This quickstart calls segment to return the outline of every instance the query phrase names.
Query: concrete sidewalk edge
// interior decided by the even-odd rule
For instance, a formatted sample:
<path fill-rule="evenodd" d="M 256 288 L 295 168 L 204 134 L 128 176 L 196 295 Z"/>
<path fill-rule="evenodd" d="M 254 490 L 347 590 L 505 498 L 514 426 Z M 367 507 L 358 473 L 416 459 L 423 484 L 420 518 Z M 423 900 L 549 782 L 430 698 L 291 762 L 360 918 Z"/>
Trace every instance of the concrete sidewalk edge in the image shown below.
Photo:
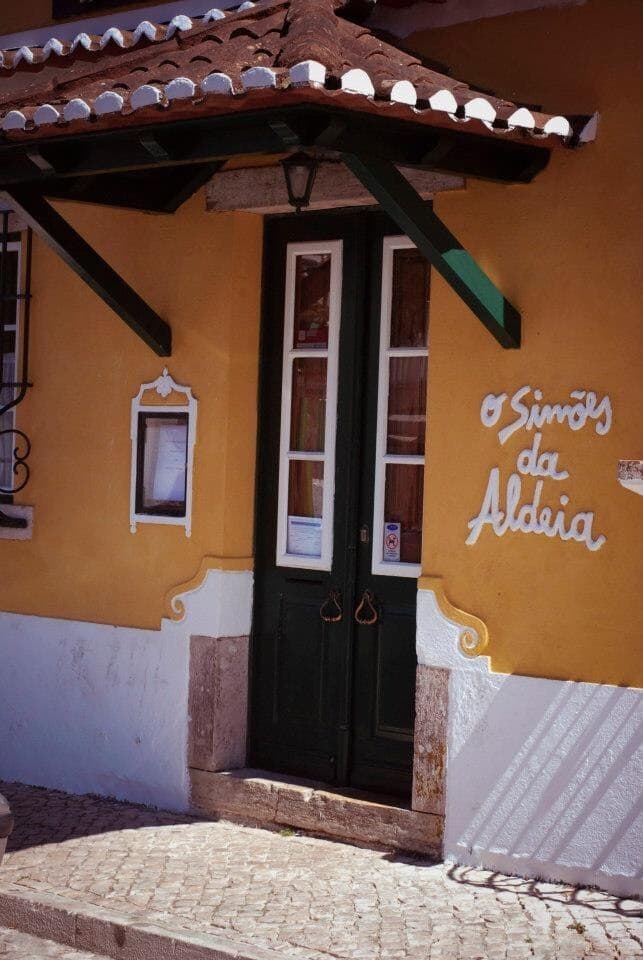
<path fill-rule="evenodd" d="M 229 960 L 283 960 L 283 954 L 269 949 L 236 943 L 223 936 L 172 930 L 155 923 L 141 923 L 122 913 L 57 895 L 30 892 L 13 884 L 0 888 L 0 924 L 43 939 L 51 940 L 78 950 L 92 952 L 117 960 Z"/>

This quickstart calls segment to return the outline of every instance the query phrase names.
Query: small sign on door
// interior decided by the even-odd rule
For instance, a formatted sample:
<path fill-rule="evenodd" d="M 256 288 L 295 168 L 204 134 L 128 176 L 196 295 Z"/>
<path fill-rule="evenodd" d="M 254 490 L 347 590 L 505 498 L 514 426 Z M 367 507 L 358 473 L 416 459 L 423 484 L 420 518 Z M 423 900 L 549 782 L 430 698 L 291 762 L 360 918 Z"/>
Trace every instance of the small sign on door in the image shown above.
<path fill-rule="evenodd" d="M 400 562 L 401 530 L 401 523 L 391 522 L 387 522 L 384 526 L 384 545 L 383 558 L 385 562 Z"/>

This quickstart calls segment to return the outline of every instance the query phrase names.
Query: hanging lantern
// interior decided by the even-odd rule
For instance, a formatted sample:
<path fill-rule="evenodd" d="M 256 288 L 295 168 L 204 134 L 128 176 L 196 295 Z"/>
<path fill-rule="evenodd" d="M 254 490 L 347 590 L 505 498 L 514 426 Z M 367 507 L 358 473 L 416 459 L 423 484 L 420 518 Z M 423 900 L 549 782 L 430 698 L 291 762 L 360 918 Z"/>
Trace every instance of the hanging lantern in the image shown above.
<path fill-rule="evenodd" d="M 302 152 L 298 152 L 281 161 L 286 181 L 289 203 L 296 209 L 297 214 L 304 208 L 309 206 L 312 191 L 318 167 L 318 160 Z"/>

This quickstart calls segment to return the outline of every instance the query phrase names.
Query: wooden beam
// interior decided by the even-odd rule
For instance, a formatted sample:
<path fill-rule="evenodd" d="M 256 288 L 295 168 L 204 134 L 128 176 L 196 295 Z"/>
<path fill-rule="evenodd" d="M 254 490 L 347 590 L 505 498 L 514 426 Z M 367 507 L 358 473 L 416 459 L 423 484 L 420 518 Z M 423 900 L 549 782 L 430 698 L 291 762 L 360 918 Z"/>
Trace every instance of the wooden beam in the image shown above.
<path fill-rule="evenodd" d="M 520 344 L 521 320 L 519 312 L 504 296 L 438 217 L 423 201 L 415 189 L 391 162 L 377 158 L 345 153 L 344 162 L 391 217 L 410 238 L 460 297 L 504 348 L 518 348 Z"/>
<path fill-rule="evenodd" d="M 286 185 L 282 166 L 278 165 L 261 167 L 241 167 L 216 172 L 206 187 L 206 204 L 209 212 L 242 210 L 266 215 L 293 211 L 288 202 Z M 373 205 L 373 196 L 341 162 L 321 162 L 316 175 L 309 210 L 325 210 L 339 207 Z M 423 199 L 428 199 L 440 191 L 460 189 L 464 188 L 464 179 L 452 175 L 406 168 L 406 176 Z"/>
<path fill-rule="evenodd" d="M 276 155 L 295 149 L 324 149 L 346 154 L 373 155 L 401 165 L 423 167 L 462 176 L 473 176 L 500 182 L 529 182 L 548 162 L 550 150 L 536 141 L 527 143 L 506 140 L 499 134 L 487 137 L 465 133 L 458 124 L 448 130 L 380 116 L 372 116 L 334 107 L 314 107 L 309 104 L 301 104 L 275 111 L 269 110 L 172 122 L 145 128 L 145 143 L 141 142 L 141 127 L 90 132 L 71 135 L 61 130 L 38 144 L 38 158 L 33 157 L 33 147 L 21 141 L 0 142 L 0 190 L 15 184 L 40 184 L 52 177 L 75 177 L 223 161 L 231 157 L 253 154 Z"/>
<path fill-rule="evenodd" d="M 33 229 L 91 288 L 159 356 L 171 356 L 171 328 L 156 313 L 76 231 L 65 221 L 41 195 L 25 187 L 15 187 L 4 191 L 11 205 Z"/>
<path fill-rule="evenodd" d="M 220 167 L 222 163 L 218 162 L 213 164 L 200 164 L 190 168 L 179 167 L 175 190 L 168 197 L 165 206 L 165 212 L 174 213 L 199 190 L 207 184 L 215 173 Z"/>
<path fill-rule="evenodd" d="M 172 214 L 198 190 L 205 185 L 219 167 L 218 164 L 196 164 L 191 166 L 165 167 L 158 169 L 73 178 L 55 178 L 42 183 L 38 189 L 48 199 L 69 199 L 80 202 L 155 213 Z"/>

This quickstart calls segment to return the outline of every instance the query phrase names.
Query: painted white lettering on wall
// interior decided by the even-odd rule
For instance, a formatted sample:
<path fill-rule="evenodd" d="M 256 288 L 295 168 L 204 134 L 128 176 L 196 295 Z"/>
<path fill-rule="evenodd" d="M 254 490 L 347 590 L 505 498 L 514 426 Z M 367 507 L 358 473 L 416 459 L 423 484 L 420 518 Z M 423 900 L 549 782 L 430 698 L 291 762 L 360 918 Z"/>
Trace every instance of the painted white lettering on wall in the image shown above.
<path fill-rule="evenodd" d="M 581 542 L 591 551 L 597 551 L 606 541 L 605 535 L 593 535 L 594 512 L 589 511 L 567 512 L 570 500 L 566 493 L 559 494 L 557 507 L 540 506 L 545 480 L 563 481 L 569 478 L 569 472 L 559 466 L 559 452 L 542 450 L 542 427 L 555 423 L 565 424 L 573 431 L 579 431 L 590 423 L 599 437 L 608 434 L 612 424 L 612 410 L 609 397 L 605 396 L 599 401 L 595 392 L 582 390 L 570 391 L 570 402 L 544 403 L 542 391 L 524 385 L 510 397 L 507 393 L 489 394 L 482 401 L 480 416 L 484 427 L 491 428 L 498 425 L 508 400 L 510 412 L 517 415 L 511 422 L 498 430 L 498 438 L 502 446 L 517 430 L 535 431 L 531 445 L 521 450 L 516 460 L 516 471 L 510 475 L 506 487 L 505 510 L 501 509 L 501 476 L 499 467 L 491 468 L 480 512 L 468 524 L 470 532 L 465 544 L 475 544 L 485 526 L 489 525 L 497 536 L 503 536 L 507 531 L 542 534 L 548 537 Z M 532 500 L 522 504 L 522 477 L 537 477 Z"/>
<path fill-rule="evenodd" d="M 578 390 L 570 392 L 571 403 L 542 404 L 543 395 L 540 389 L 532 390 L 531 386 L 525 386 L 516 391 L 511 398 L 509 408 L 519 416 L 497 433 L 502 445 L 519 429 L 531 430 L 535 428 L 539 431 L 544 425 L 556 422 L 560 424 L 567 423 L 571 430 L 577 431 L 585 427 L 589 420 L 595 421 L 596 434 L 602 435 L 607 434 L 611 428 L 612 418 L 611 403 L 607 395 L 598 403 L 596 394 L 590 391 Z M 508 398 L 506 392 L 497 395 L 489 394 L 483 400 L 481 410 L 481 421 L 487 427 L 495 426 L 501 417 L 504 405 Z M 532 391 L 535 402 L 528 404 L 522 402 Z"/>

